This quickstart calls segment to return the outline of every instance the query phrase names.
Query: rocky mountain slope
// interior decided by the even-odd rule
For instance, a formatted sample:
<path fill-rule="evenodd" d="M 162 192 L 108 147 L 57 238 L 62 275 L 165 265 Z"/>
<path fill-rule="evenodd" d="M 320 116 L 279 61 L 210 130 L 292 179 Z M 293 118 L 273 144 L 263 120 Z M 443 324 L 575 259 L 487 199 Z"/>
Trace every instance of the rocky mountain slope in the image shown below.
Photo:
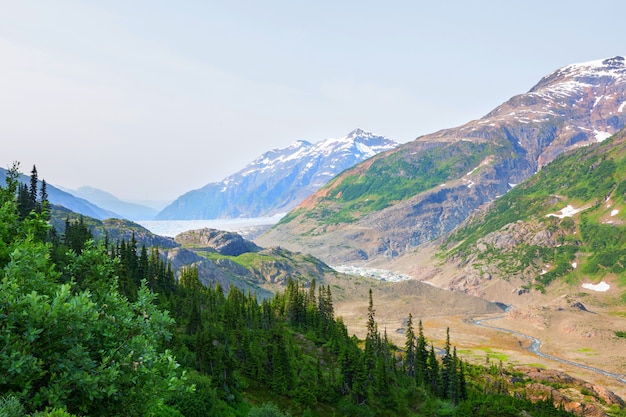
<path fill-rule="evenodd" d="M 398 144 L 390 139 L 357 129 L 341 139 L 328 139 L 314 144 L 304 141 L 299 141 L 286 148 L 269 151 L 250 163 L 243 169 L 218 183 L 211 183 L 200 189 L 186 193 L 165 208 L 156 216 L 156 220 L 193 219 L 208 219 L 269 216 L 280 213 L 286 213 L 340 172 L 376 154 L 395 148 Z"/>
<path fill-rule="evenodd" d="M 515 96 L 482 118 L 458 127 L 420 137 L 391 151 L 374 157 L 342 173 L 292 211 L 276 226 L 255 241 L 263 246 L 278 242 L 289 249 L 308 252 L 331 264 L 365 262 L 380 259 L 390 259 L 406 253 L 453 230 L 478 208 L 504 194 L 564 152 L 601 141 L 620 130 L 626 122 L 626 67 L 622 56 L 608 59 L 566 66 L 545 77 L 527 93 Z"/>
<path fill-rule="evenodd" d="M 458 265 L 460 271 L 449 284 L 450 288 L 475 293 L 480 292 L 486 277 L 505 277 L 510 282 L 518 281 L 525 289 L 542 289 L 556 280 L 571 282 L 597 282 L 604 280 L 622 286 L 626 284 L 626 141 L 626 129 L 605 141 L 561 156 L 538 173 L 480 212 L 473 216 L 446 239 L 444 246 L 449 261 Z"/>

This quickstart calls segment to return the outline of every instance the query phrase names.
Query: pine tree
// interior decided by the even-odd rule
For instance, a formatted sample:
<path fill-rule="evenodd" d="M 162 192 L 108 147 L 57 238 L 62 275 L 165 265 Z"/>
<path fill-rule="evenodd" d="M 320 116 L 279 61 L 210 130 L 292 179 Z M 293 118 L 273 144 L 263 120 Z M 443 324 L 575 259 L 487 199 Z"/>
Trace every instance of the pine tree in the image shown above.
<path fill-rule="evenodd" d="M 449 390 L 452 383 L 454 370 L 453 367 L 453 362 L 451 353 L 451 349 L 449 333 L 449 327 L 446 330 L 446 340 L 444 348 L 444 354 L 442 358 L 441 375 L 441 389 L 440 391 L 444 398 L 449 398 Z"/>
<path fill-rule="evenodd" d="M 407 322 L 407 327 L 405 333 L 406 340 L 405 343 L 405 362 L 404 360 L 405 371 L 409 377 L 414 378 L 416 374 L 415 369 L 416 362 L 415 361 L 416 357 L 415 356 L 416 351 L 415 339 L 416 339 L 413 327 L 412 315 L 410 312 Z"/>
<path fill-rule="evenodd" d="M 39 194 L 39 201 L 41 205 L 41 206 L 48 205 L 49 203 L 47 189 L 47 184 L 44 178 L 41 182 L 41 186 Z"/>
<path fill-rule="evenodd" d="M 439 364 L 436 357 L 434 346 L 431 344 L 428 356 L 428 368 L 427 375 L 429 387 L 431 392 L 436 395 L 440 395 L 440 379 Z"/>
<path fill-rule="evenodd" d="M 418 332 L 416 344 L 415 361 L 416 371 L 415 369 L 416 378 L 416 382 L 420 385 L 425 385 L 428 381 L 428 350 L 427 341 L 424 335 L 424 331 L 421 319 L 418 323 Z"/>
<path fill-rule="evenodd" d="M 367 332 L 366 341 L 368 340 L 372 341 L 372 342 L 378 338 L 377 325 L 375 319 L 375 310 L 373 306 L 373 301 L 372 290 L 370 287 L 369 292 L 368 318 L 367 325 Z"/>
<path fill-rule="evenodd" d="M 30 196 L 30 193 L 26 184 L 19 183 L 17 193 L 17 208 L 20 220 L 22 221 L 26 219 L 31 212 L 36 208 L 32 203 Z"/>
<path fill-rule="evenodd" d="M 35 165 L 33 165 L 30 178 L 29 199 L 29 205 L 32 209 L 36 209 L 37 205 L 38 187 L 38 177 L 37 170 Z"/>
<path fill-rule="evenodd" d="M 372 291 L 370 287 L 369 294 L 368 316 L 367 327 L 367 333 L 365 341 L 364 358 L 364 366 L 367 371 L 367 380 L 370 385 L 374 379 L 374 371 L 376 364 L 376 356 L 379 352 L 379 336 L 375 319 L 375 310 L 373 306 L 373 300 Z"/>

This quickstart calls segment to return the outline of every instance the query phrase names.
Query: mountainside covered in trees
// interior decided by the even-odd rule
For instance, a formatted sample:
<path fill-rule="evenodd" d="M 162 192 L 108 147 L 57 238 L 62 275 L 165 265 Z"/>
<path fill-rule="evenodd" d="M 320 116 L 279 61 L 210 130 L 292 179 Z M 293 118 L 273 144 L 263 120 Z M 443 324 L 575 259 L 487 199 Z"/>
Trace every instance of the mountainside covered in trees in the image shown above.
<path fill-rule="evenodd" d="M 163 209 L 156 217 L 157 220 L 190 219 L 207 219 L 269 216 L 289 211 L 340 172 L 376 154 L 395 148 L 398 144 L 390 139 L 356 129 L 343 138 L 337 139 L 331 138 L 312 144 L 305 141 L 299 141 L 284 149 L 277 149 L 267 152 L 249 164 L 243 169 L 218 183 L 211 183 L 200 189 L 188 192 Z"/>
<path fill-rule="evenodd" d="M 206 287 L 199 282 L 197 268 L 185 268 L 177 281 L 171 269 L 154 251 L 140 250 L 123 240 L 93 242 L 84 222 L 68 221 L 62 233 L 48 227 L 49 207 L 45 192 L 38 193 L 35 180 L 31 189 L 18 187 L 16 170 L 9 172 L 6 188 L 0 186 L 0 266 L 2 273 L 0 286 L 0 414 L 10 416 L 62 417 L 83 416 L 272 416 L 305 415 L 312 416 L 351 415 L 357 416 L 480 415 L 516 416 L 521 412 L 535 416 L 564 416 L 569 414 L 555 407 L 552 397 L 529 401 L 518 388 L 534 382 L 494 366 L 483 367 L 463 363 L 451 341 L 449 328 L 439 352 L 424 336 L 422 323 L 415 325 L 408 313 L 404 348 L 394 346 L 376 324 L 374 304 L 370 289 L 366 338 L 362 341 L 350 336 L 340 319 L 335 319 L 331 287 L 310 277 L 303 285 L 290 279 L 285 291 L 261 302 L 234 287 L 225 293 L 220 286 Z"/>
<path fill-rule="evenodd" d="M 458 127 L 423 136 L 392 151 L 372 158 L 342 173 L 288 214 L 279 224 L 256 240 L 266 246 L 278 242 L 285 247 L 310 253 L 332 264 L 394 258 L 453 230 L 479 207 L 503 195 L 565 151 L 601 141 L 620 130 L 626 120 L 626 69 L 622 56 L 608 59 L 566 66 L 545 77 L 527 93 L 515 96 L 482 118 Z"/>

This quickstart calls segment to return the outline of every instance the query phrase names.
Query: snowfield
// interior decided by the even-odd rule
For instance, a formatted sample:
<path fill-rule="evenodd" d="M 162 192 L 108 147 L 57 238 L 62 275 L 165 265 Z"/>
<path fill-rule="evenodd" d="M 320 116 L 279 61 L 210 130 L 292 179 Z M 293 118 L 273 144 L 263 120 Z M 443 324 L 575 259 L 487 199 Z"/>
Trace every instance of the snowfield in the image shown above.
<path fill-rule="evenodd" d="M 588 289 L 599 292 L 605 292 L 609 290 L 611 286 L 603 281 L 601 283 L 595 284 L 588 283 L 582 284 L 582 288 Z"/>

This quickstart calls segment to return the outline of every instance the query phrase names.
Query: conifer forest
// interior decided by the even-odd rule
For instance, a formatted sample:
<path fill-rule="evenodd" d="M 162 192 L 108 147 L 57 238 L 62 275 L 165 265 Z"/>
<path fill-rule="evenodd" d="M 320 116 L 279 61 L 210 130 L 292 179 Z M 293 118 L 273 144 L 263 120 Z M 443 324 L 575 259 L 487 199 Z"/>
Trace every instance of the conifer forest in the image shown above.
<path fill-rule="evenodd" d="M 135 241 L 96 239 L 84 222 L 67 220 L 63 231 L 51 228 L 45 182 L 40 182 L 34 167 L 30 184 L 20 184 L 18 164 L 13 165 L 0 192 L 0 416 L 260 416 L 518 416 L 522 410 L 533 416 L 568 416 L 549 400 L 534 402 L 506 390 L 511 377 L 498 363 L 468 364 L 458 354 L 453 342 L 454 329 L 448 329 L 445 345 L 437 347 L 424 337 L 423 323 L 408 311 L 404 346 L 395 346 L 376 322 L 376 302 L 370 292 L 365 340 L 350 335 L 341 318 L 334 315 L 332 288 L 312 277 L 309 282 L 289 281 L 283 291 L 263 300 L 232 286 L 229 290 L 201 285 L 196 268 L 183 268 L 178 277 L 156 248 L 148 248 Z"/>

